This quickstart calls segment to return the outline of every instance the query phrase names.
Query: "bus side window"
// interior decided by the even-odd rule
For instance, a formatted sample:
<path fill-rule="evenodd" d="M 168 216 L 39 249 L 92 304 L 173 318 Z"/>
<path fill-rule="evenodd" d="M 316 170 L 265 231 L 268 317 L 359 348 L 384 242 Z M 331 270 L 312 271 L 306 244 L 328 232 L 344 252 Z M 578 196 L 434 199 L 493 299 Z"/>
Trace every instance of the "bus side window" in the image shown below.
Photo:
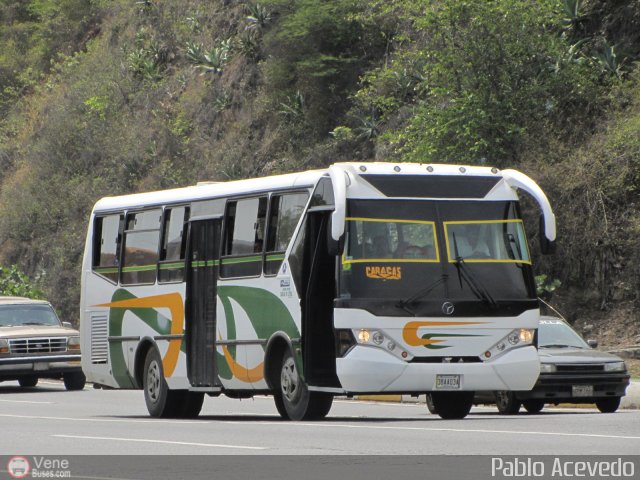
<path fill-rule="evenodd" d="M 161 209 L 155 209 L 146 211 L 128 214 L 124 234 L 124 252 L 121 271 L 121 283 L 126 285 L 139 284 L 153 284 L 156 279 L 156 267 L 158 259 L 158 249 L 160 229 Z"/>
<path fill-rule="evenodd" d="M 94 222 L 93 241 L 92 269 L 96 273 L 115 283 L 118 281 L 120 249 L 121 245 L 121 229 L 124 218 L 123 214 L 115 214 L 102 217 L 97 217 Z"/>
<path fill-rule="evenodd" d="M 179 282 L 183 280 L 184 276 L 184 264 L 186 245 L 186 227 L 189 216 L 189 207 L 181 206 L 180 207 L 166 208 L 164 213 L 164 217 L 159 261 L 158 282 Z"/>
<path fill-rule="evenodd" d="M 261 274 L 262 268 L 262 256 L 264 245 L 265 224 L 267 205 L 267 196 L 256 198 L 252 198 L 230 201 L 227 204 L 225 223 L 224 246 L 220 273 L 221 277 L 236 277 L 257 276 Z"/>
<path fill-rule="evenodd" d="M 271 201 L 264 271 L 266 275 L 276 275 L 284 258 L 284 254 L 288 246 L 308 199 L 308 193 L 304 192 L 279 195 L 272 195 Z"/>

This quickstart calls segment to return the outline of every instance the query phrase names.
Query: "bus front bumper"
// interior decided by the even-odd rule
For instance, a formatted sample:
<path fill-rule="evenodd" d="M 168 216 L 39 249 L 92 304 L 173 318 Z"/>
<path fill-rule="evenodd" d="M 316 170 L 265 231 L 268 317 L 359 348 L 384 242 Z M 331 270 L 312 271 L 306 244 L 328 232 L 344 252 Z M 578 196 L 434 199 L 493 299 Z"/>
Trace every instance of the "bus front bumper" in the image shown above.
<path fill-rule="evenodd" d="M 539 359 L 535 347 L 529 346 L 514 349 L 491 361 L 472 363 L 407 363 L 381 349 L 365 346 L 357 345 L 343 358 L 336 359 L 337 375 L 345 392 L 360 393 L 404 393 L 437 391 L 437 377 L 445 375 L 459 375 L 459 391 L 494 390 L 530 390 L 534 385 L 539 374 Z"/>

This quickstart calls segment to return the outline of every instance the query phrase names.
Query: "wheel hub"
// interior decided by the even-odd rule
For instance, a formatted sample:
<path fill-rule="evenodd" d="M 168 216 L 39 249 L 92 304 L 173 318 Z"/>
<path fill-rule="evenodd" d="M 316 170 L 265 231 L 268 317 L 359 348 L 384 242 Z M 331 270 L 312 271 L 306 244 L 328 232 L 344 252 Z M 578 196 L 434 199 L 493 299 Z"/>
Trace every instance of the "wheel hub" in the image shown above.
<path fill-rule="evenodd" d="M 154 403 L 158 401 L 159 394 L 160 390 L 160 369 L 158 364 L 155 360 L 150 363 L 149 368 L 147 374 L 147 391 L 149 397 Z"/>
<path fill-rule="evenodd" d="M 288 401 L 293 402 L 298 395 L 299 390 L 300 380 L 293 358 L 289 357 L 284 362 L 281 372 L 281 389 L 284 396 Z"/>

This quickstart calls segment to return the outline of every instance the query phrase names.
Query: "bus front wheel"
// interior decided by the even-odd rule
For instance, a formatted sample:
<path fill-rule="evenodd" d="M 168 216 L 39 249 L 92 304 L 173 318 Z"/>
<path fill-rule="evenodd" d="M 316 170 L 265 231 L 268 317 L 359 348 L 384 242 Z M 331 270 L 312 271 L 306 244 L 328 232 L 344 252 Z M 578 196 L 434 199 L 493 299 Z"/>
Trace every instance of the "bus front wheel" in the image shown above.
<path fill-rule="evenodd" d="M 179 392 L 174 390 L 169 390 L 168 386 L 164 377 L 162 362 L 159 352 L 155 348 L 151 348 L 146 355 L 143 374 L 143 386 L 145 401 L 149 414 L 154 417 L 173 417 L 178 413 L 179 403 Z"/>
<path fill-rule="evenodd" d="M 435 412 L 443 419 L 461 419 L 467 416 L 472 407 L 474 394 L 473 392 L 431 392 L 431 397 Z"/>
<path fill-rule="evenodd" d="M 325 392 L 315 392 L 309 391 L 306 384 L 300 375 L 293 356 L 288 349 L 283 356 L 281 365 L 279 383 L 278 388 L 275 394 L 275 401 L 278 411 L 283 418 L 293 420 L 308 420 L 324 418 L 328 413 L 331 407 L 333 399 L 333 395 Z"/>

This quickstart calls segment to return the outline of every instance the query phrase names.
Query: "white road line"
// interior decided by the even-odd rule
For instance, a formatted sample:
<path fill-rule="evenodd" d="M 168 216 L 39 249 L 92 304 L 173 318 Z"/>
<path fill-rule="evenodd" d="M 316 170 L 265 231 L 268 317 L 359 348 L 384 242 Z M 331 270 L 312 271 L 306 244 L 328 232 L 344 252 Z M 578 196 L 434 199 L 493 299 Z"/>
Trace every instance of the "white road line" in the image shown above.
<path fill-rule="evenodd" d="M 78 422 L 119 423 L 160 423 L 183 424 L 197 424 L 203 422 L 196 420 L 167 420 L 150 418 L 146 419 L 129 419 L 107 418 L 88 418 L 66 417 L 43 416 L 25 415 L 0 414 L 0 418 L 4 417 L 9 418 L 16 418 L 40 420 L 53 420 Z"/>
<path fill-rule="evenodd" d="M 54 404 L 54 402 L 44 401 L 32 401 L 16 400 L 12 400 L 0 399 L 0 402 L 14 403 L 18 403 L 37 404 Z"/>
<path fill-rule="evenodd" d="M 124 438 L 118 437 L 80 436 L 76 435 L 53 434 L 52 437 L 76 439 L 101 440 L 126 442 L 149 443 L 160 444 L 207 447 L 236 449 L 259 450 L 265 450 L 268 448 L 266 447 L 246 446 L 221 444 L 213 444 L 190 442 L 169 441 L 165 440 L 147 439 Z"/>
<path fill-rule="evenodd" d="M 384 430 L 413 431 L 444 432 L 472 433 L 489 434 L 533 435 L 550 436 L 577 437 L 619 439 L 626 440 L 640 440 L 640 436 L 629 436 L 581 433 L 551 432 L 529 431 L 501 430 L 469 429 L 440 428 L 418 427 L 390 426 L 338 424 L 329 422 L 322 423 L 283 422 L 278 425 L 297 427 L 336 428 L 355 429 Z M 268 425 L 273 426 L 274 422 L 257 422 L 227 421 L 221 420 L 222 423 L 246 425 Z"/>

